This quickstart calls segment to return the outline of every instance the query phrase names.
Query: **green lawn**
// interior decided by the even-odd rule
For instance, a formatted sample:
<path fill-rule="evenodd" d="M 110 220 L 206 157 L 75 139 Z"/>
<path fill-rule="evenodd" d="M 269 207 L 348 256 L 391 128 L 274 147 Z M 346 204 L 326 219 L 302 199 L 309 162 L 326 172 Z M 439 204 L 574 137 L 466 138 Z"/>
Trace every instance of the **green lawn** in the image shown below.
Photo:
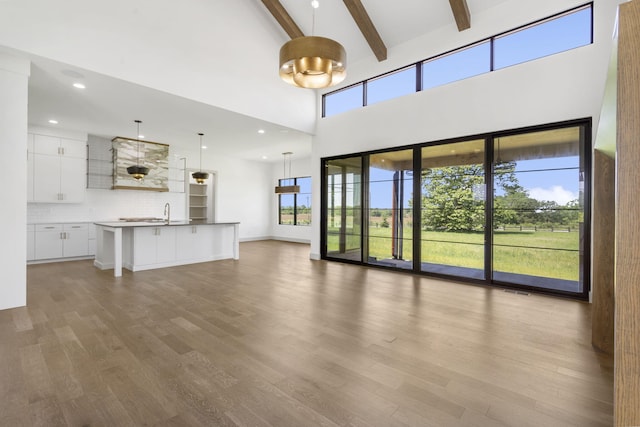
<path fill-rule="evenodd" d="M 579 268 L 579 232 L 523 231 L 496 231 L 494 235 L 493 268 L 497 271 L 569 280 L 578 280 Z M 422 262 L 480 269 L 484 268 L 484 234 L 480 232 L 449 232 L 423 231 L 421 238 Z M 370 227 L 369 255 L 381 259 L 390 258 L 392 253 L 391 238 L 391 228 Z M 403 244 L 403 257 L 408 260 L 412 260 L 412 229 L 405 226 Z M 360 238 L 359 232 L 347 236 L 348 248 L 355 249 L 359 248 Z M 338 235 L 330 235 L 328 241 L 328 252 L 338 251 Z"/>

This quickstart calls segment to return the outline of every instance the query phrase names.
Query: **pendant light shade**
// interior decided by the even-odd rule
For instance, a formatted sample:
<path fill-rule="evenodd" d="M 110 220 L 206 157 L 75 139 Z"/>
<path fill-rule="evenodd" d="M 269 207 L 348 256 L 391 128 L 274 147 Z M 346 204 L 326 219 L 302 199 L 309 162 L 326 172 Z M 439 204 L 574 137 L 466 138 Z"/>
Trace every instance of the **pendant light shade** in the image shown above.
<path fill-rule="evenodd" d="M 346 76 L 346 52 L 341 44 L 331 39 L 316 36 L 294 38 L 283 45 L 280 51 L 280 77 L 287 83 L 304 88 L 322 88 L 335 85 L 343 81 Z"/>
<path fill-rule="evenodd" d="M 319 1 L 315 0 L 311 2 L 313 10 L 312 36 L 297 37 L 284 44 L 280 49 L 279 60 L 279 75 L 287 83 L 304 88 L 322 88 L 335 85 L 343 81 L 346 76 L 346 51 L 340 43 L 328 38 L 313 35 L 315 28 L 315 10 L 319 5 Z"/>
<path fill-rule="evenodd" d="M 137 150 L 136 165 L 129 166 L 127 169 L 128 174 L 138 181 L 142 180 L 149 172 L 149 168 L 144 166 L 140 166 L 139 162 L 140 160 L 140 140 L 138 139 L 140 136 L 140 123 L 143 123 L 139 120 L 133 120 L 137 125 L 137 130 L 136 137 L 135 141 L 137 142 Z"/>
<path fill-rule="evenodd" d="M 200 138 L 199 142 L 200 156 L 200 167 L 198 172 L 193 172 L 192 175 L 193 179 L 199 184 L 204 184 L 209 177 L 209 173 L 205 172 L 202 172 L 202 139 L 203 133 L 198 133 L 198 134 Z"/>

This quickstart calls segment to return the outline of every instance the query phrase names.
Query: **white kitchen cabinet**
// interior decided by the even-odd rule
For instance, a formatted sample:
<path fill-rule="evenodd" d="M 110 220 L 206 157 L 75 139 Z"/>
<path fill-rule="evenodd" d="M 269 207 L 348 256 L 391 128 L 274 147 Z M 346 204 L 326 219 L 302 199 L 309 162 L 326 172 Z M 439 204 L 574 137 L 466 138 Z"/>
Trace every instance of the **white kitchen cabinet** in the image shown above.
<path fill-rule="evenodd" d="M 62 247 L 63 243 L 62 234 L 62 224 L 38 224 L 35 228 L 35 259 L 38 260 L 42 259 L 61 258 L 63 253 Z"/>
<path fill-rule="evenodd" d="M 76 224 L 63 224 L 63 257 L 80 257 L 89 255 L 88 244 L 88 224 L 84 223 L 80 223 Z"/>
<path fill-rule="evenodd" d="M 31 261 L 35 259 L 35 225 L 31 224 L 27 225 L 27 261 Z"/>
<path fill-rule="evenodd" d="M 169 263 L 174 262 L 176 258 L 176 232 L 175 227 L 142 227 L 134 229 L 134 236 L 135 246 L 133 252 L 134 264 L 143 266 L 145 265 Z"/>
<path fill-rule="evenodd" d="M 96 253 L 94 265 L 101 269 L 113 269 L 115 278 L 121 276 L 123 267 L 134 272 L 144 270 L 226 259 L 239 259 L 239 222 L 221 223 L 191 224 L 187 221 L 174 221 L 170 225 L 152 226 L 147 223 L 102 222 L 96 224 Z"/>
<path fill-rule="evenodd" d="M 177 227 L 176 234 L 176 258 L 178 261 L 193 260 L 207 260 L 214 257 L 214 247 L 213 243 L 214 237 L 214 227 L 205 225 L 192 225 L 190 226 Z"/>
<path fill-rule="evenodd" d="M 33 139 L 33 196 L 31 201 L 50 203 L 78 203 L 83 201 L 86 185 L 86 142 L 68 139 L 34 134 Z"/>
<path fill-rule="evenodd" d="M 34 242 L 35 247 L 33 260 L 40 260 L 70 257 L 81 257 L 88 256 L 88 225 L 85 223 L 77 223 L 73 224 L 41 224 L 35 225 Z"/>

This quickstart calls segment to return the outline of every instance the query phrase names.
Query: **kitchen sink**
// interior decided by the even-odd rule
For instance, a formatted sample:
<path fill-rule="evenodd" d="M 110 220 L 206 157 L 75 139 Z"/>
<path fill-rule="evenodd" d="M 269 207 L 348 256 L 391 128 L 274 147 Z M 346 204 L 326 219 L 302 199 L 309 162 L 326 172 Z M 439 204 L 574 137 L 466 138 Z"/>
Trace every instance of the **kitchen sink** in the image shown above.
<path fill-rule="evenodd" d="M 147 222 L 152 223 L 161 222 L 165 222 L 165 218 L 147 217 L 122 217 L 124 218 L 119 218 L 120 221 L 131 222 Z"/>

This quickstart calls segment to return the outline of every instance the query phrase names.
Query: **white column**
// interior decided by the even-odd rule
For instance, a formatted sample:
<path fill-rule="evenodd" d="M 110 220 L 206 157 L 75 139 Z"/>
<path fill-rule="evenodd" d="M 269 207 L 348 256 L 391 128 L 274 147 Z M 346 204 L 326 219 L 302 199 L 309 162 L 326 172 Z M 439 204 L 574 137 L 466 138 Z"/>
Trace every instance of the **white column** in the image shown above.
<path fill-rule="evenodd" d="M 0 52 L 0 181 L 3 187 L 0 211 L 0 271 L 2 275 L 0 282 L 0 309 L 7 309 L 26 305 L 26 250 L 27 159 L 27 118 L 28 82 L 30 71 L 30 61 Z"/>

